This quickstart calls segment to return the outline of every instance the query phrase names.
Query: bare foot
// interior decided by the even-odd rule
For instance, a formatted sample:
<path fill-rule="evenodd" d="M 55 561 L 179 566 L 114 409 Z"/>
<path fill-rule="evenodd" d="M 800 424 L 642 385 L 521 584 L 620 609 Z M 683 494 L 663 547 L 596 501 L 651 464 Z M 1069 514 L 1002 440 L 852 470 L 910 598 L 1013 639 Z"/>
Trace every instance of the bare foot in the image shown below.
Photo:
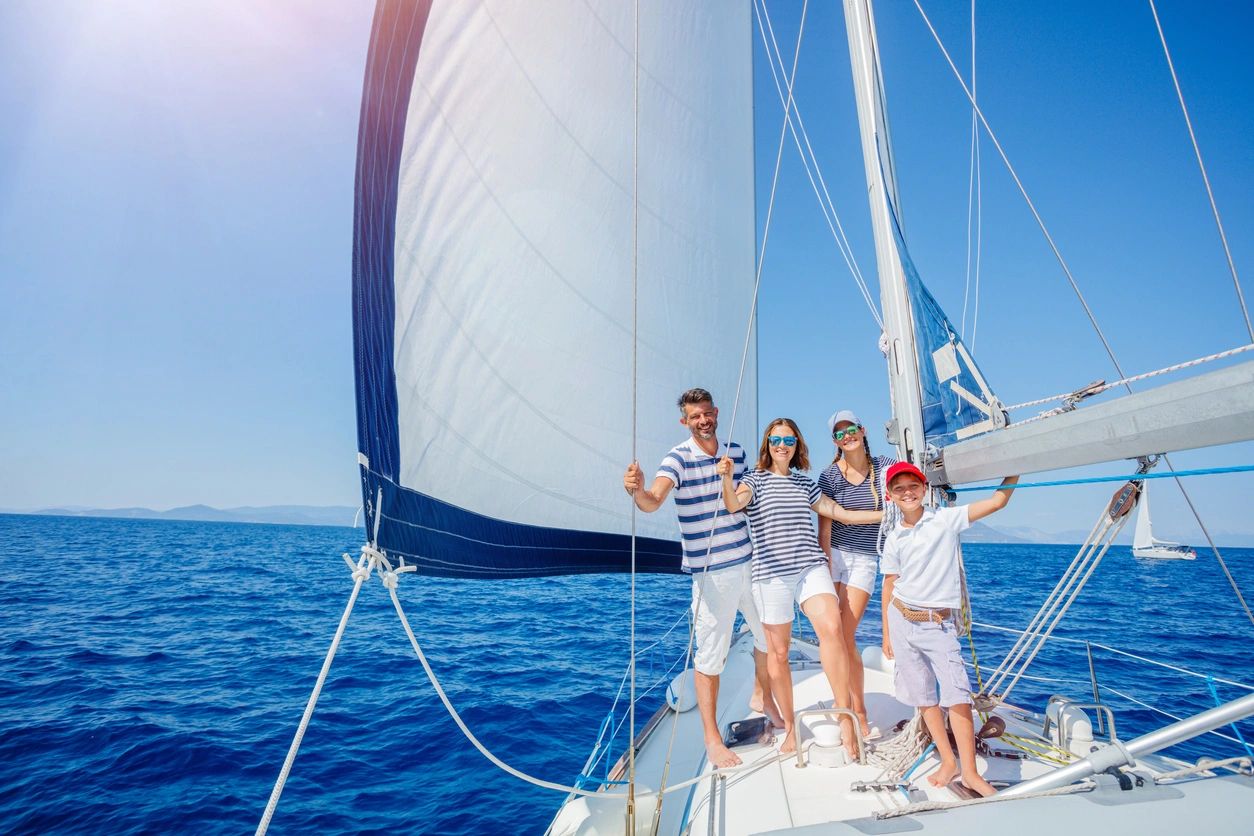
<path fill-rule="evenodd" d="M 852 721 L 846 716 L 842 716 L 841 721 L 842 741 L 850 762 L 855 763 L 859 762 L 859 752 L 856 737 L 853 731 Z"/>
<path fill-rule="evenodd" d="M 761 691 L 757 690 L 748 703 L 749 709 L 753 712 L 759 713 L 766 717 L 771 726 L 776 729 L 781 730 L 785 729 L 785 724 L 782 718 L 779 714 L 773 700 L 769 706 L 765 704 Z"/>
<path fill-rule="evenodd" d="M 707 756 L 710 762 L 717 768 L 727 768 L 736 766 L 742 763 L 741 759 L 724 744 L 720 741 L 707 741 L 706 745 L 707 749 Z"/>
<path fill-rule="evenodd" d="M 977 772 L 972 771 L 968 773 L 965 770 L 962 774 L 962 783 L 971 790 L 983 797 L 988 797 L 996 793 L 996 789 L 989 783 Z"/>
<path fill-rule="evenodd" d="M 929 783 L 936 787 L 944 787 L 953 779 L 958 772 L 958 765 L 956 761 L 952 761 L 948 762 L 942 761 L 940 767 L 928 776 Z"/>
<path fill-rule="evenodd" d="M 781 754 L 793 754 L 796 750 L 796 746 L 795 729 L 787 729 L 779 750 Z"/>
<path fill-rule="evenodd" d="M 868 738 L 871 733 L 871 729 L 867 715 L 864 711 L 857 714 L 858 719 L 864 739 Z"/>

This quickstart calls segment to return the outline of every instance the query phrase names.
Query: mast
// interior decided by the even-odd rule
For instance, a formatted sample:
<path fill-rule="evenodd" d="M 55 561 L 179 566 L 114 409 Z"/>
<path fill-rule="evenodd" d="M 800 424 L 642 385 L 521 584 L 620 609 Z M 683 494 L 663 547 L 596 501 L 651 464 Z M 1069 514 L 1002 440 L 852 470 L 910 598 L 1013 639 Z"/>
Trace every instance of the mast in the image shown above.
<path fill-rule="evenodd" d="M 876 251 L 885 333 L 889 349 L 887 359 L 891 398 L 894 418 L 887 427 L 888 440 L 897 447 L 899 459 L 925 466 L 923 421 L 913 318 L 902 265 L 893 233 L 894 222 L 891 205 L 900 208 L 896 184 L 871 0 L 845 0 L 844 7 Z"/>

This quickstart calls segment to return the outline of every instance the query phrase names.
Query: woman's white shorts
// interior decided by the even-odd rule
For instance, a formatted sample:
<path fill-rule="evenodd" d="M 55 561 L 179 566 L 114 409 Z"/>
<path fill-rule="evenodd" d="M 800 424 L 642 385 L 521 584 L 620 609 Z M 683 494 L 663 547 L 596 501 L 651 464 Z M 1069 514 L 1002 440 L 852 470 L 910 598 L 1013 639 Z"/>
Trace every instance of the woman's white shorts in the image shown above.
<path fill-rule="evenodd" d="M 823 594 L 836 595 L 835 588 L 826 563 L 819 563 L 798 572 L 753 583 L 753 597 L 763 624 L 773 625 L 790 623 L 794 616 L 794 602 L 799 606 L 814 595 Z"/>
<path fill-rule="evenodd" d="M 834 583 L 842 583 L 870 594 L 874 592 L 876 576 L 878 572 L 878 556 L 837 549 L 833 549 L 832 576 Z"/>

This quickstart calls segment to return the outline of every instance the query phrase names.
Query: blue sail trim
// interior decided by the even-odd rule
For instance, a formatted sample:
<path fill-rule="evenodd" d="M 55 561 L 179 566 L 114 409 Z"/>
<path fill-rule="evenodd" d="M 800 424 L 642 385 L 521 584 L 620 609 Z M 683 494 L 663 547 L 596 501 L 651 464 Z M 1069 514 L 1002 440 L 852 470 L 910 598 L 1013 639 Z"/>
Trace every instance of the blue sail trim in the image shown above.
<path fill-rule="evenodd" d="M 924 285 L 908 252 L 897 212 L 890 195 L 886 195 L 893 223 L 894 237 L 911 305 L 918 367 L 925 444 L 939 450 L 959 439 L 973 437 L 993 429 L 1001 422 L 1001 404 L 989 389 L 984 377 L 941 307 Z"/>
<path fill-rule="evenodd" d="M 420 574 L 440 577 L 498 579 L 576 574 L 617 573 L 631 571 L 631 538 L 625 535 L 560 529 L 514 523 L 480 515 L 388 481 L 380 479 L 383 493 L 378 542 L 392 560 L 416 566 Z M 636 571 L 647 573 L 680 573 L 681 557 L 679 543 L 652 538 L 636 537 Z"/>
<path fill-rule="evenodd" d="M 394 285 L 395 220 L 399 186 L 399 172 L 409 100 L 419 52 L 431 4 L 406 0 L 380 0 L 376 7 L 368 53 L 360 119 L 355 190 L 353 260 L 353 322 L 359 451 L 367 456 L 370 464 L 361 468 L 363 500 L 367 520 L 373 520 L 380 475 L 392 480 L 399 474 L 399 444 L 394 349 L 395 308 Z"/>

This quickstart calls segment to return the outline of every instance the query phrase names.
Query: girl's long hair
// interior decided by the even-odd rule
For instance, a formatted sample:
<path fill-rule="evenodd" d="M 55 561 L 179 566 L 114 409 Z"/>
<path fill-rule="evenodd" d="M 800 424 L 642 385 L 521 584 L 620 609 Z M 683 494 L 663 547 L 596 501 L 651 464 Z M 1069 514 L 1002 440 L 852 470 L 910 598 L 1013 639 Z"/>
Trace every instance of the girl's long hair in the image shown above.
<path fill-rule="evenodd" d="M 794 455 L 790 463 L 790 468 L 795 470 L 808 471 L 810 467 L 807 445 L 796 423 L 790 418 L 782 417 L 773 420 L 766 425 L 760 446 L 757 470 L 769 470 L 771 462 L 768 439 L 774 426 L 782 424 L 788 426 L 791 432 L 797 439 Z"/>

